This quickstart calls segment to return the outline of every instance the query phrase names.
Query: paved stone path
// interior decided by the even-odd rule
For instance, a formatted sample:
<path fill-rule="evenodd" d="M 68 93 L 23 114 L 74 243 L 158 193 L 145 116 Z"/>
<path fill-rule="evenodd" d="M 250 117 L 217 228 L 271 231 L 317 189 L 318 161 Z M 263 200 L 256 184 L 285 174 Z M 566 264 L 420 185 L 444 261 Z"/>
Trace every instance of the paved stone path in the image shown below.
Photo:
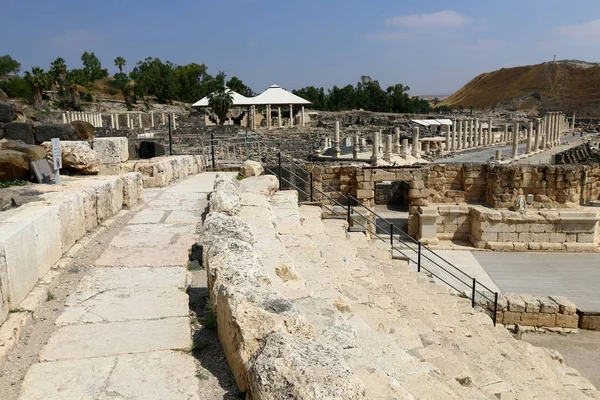
<path fill-rule="evenodd" d="M 57 328 L 40 354 L 40 362 L 31 367 L 22 384 L 20 400 L 40 399 L 198 399 L 199 386 L 194 358 L 189 353 L 192 344 L 190 327 L 188 297 L 185 291 L 188 250 L 196 240 L 196 225 L 206 204 L 206 194 L 212 191 L 215 174 L 205 173 L 191 177 L 165 189 L 144 190 L 146 204 L 111 242 L 95 263 L 92 273 L 83 280 L 77 290 L 68 297 L 65 310 L 56 322 Z"/>
<path fill-rule="evenodd" d="M 507 253 L 474 251 L 474 256 L 503 292 L 524 293 L 535 295 L 564 295 L 573 301 L 579 309 L 586 311 L 600 311 L 600 297 L 598 293 L 598 286 L 600 282 L 600 254 L 533 253 Z"/>

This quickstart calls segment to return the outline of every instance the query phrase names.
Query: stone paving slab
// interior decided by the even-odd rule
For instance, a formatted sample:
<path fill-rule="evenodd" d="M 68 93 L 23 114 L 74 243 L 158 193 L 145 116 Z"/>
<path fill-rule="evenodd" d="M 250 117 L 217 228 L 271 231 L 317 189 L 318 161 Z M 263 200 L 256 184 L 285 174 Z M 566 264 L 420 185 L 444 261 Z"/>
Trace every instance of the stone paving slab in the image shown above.
<path fill-rule="evenodd" d="M 188 350 L 191 344 L 189 318 L 185 317 L 166 318 L 166 319 L 72 325 L 59 328 L 52 336 L 40 355 L 42 361 L 99 357 L 129 353 L 135 353 L 162 350 Z"/>
<path fill-rule="evenodd" d="M 159 223 L 163 218 L 167 212 L 162 210 L 144 209 L 139 212 L 130 220 L 129 224 L 152 224 Z"/>
<path fill-rule="evenodd" d="M 46 362 L 34 365 L 25 377 L 20 398 L 24 400 L 70 400 L 91 399 L 105 400 L 138 398 L 147 400 L 180 399 L 198 399 L 198 386 L 195 374 L 196 368 L 192 359 L 185 354 L 169 351 L 160 351 L 89 359 Z"/>
<path fill-rule="evenodd" d="M 189 227 L 176 226 L 171 224 L 139 224 L 135 225 L 127 225 L 118 235 L 113 238 L 109 244 L 112 248 L 116 248 L 136 246 L 164 246 L 173 244 L 183 235 L 190 232 Z"/>

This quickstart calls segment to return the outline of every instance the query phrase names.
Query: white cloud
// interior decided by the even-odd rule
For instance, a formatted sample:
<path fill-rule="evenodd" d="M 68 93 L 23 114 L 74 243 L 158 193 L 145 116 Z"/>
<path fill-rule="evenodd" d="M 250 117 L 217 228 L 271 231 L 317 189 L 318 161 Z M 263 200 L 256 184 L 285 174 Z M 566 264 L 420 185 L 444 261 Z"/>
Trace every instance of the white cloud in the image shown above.
<path fill-rule="evenodd" d="M 445 10 L 439 12 L 428 14 L 416 14 L 400 16 L 387 19 L 387 23 L 395 26 L 413 28 L 426 27 L 441 28 L 439 27 L 451 28 L 460 27 L 467 24 L 471 21 L 466 17 L 453 11 Z"/>
<path fill-rule="evenodd" d="M 600 39 L 600 19 L 579 24 L 563 26 L 553 29 L 554 33 L 567 38 L 572 39 L 583 41 L 595 41 Z"/>
<path fill-rule="evenodd" d="M 495 40 L 479 39 L 471 46 L 469 46 L 473 49 L 478 50 L 491 50 L 500 48 L 505 46 L 506 42 L 502 40 Z"/>
<path fill-rule="evenodd" d="M 368 36 L 366 37 L 371 40 L 393 41 L 403 40 L 406 39 L 406 34 L 399 32 L 378 32 L 380 33 L 366 35 Z"/>

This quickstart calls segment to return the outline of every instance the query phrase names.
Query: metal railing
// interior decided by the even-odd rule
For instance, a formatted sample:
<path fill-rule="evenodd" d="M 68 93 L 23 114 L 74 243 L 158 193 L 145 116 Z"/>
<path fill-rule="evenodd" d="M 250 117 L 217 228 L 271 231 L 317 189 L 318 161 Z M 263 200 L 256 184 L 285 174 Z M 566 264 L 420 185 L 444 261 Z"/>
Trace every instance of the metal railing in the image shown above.
<path fill-rule="evenodd" d="M 248 159 L 260 160 L 264 167 L 266 173 L 272 174 L 278 177 L 280 190 L 291 189 L 298 191 L 300 201 L 320 202 L 323 209 L 332 216 L 347 219 L 349 230 L 367 232 L 377 239 L 385 242 L 389 241 L 392 258 L 404 259 L 415 266 L 417 272 L 422 272 L 453 289 L 461 295 L 471 300 L 472 307 L 481 309 L 490 315 L 495 326 L 498 301 L 498 293 L 488 287 L 439 255 L 427 246 L 416 240 L 390 221 L 384 218 L 349 194 L 340 192 L 317 177 L 299 161 L 279 151 L 276 145 L 255 134 L 247 134 L 242 137 L 218 138 L 212 137 L 203 153 L 209 153 L 211 157 L 211 165 L 215 168 L 220 165 L 229 165 L 233 163 L 232 155 L 237 155 L 238 164 Z M 242 148 L 236 152 L 231 150 Z M 226 154 L 230 158 L 223 158 Z"/>

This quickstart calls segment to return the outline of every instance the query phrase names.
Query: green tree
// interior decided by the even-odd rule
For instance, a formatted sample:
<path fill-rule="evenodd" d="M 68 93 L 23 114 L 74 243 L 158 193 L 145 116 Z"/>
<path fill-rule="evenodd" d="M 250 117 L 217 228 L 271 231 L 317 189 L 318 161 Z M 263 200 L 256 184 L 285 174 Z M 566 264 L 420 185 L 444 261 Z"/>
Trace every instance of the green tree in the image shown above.
<path fill-rule="evenodd" d="M 126 64 L 126 60 L 123 57 L 119 56 L 117 57 L 116 57 L 114 61 L 116 67 L 117 66 L 119 68 L 119 72 L 122 73 L 123 73 L 123 66 L 127 65 Z"/>
<path fill-rule="evenodd" d="M 138 96 L 147 101 L 147 95 L 154 95 L 159 103 L 172 102 L 178 90 L 175 74 L 175 66 L 167 60 L 164 64 L 160 59 L 150 57 L 141 62 L 140 60 L 129 76 L 134 82 L 133 86 L 134 90 L 134 103 Z"/>
<path fill-rule="evenodd" d="M 244 96 L 248 97 L 252 97 L 256 95 L 254 91 L 246 85 L 238 78 L 234 76 L 227 81 L 227 82 L 226 86 L 230 88 L 232 90 Z"/>
<path fill-rule="evenodd" d="M 90 85 L 96 80 L 101 79 L 109 75 L 107 69 L 102 69 L 101 63 L 97 56 L 93 53 L 88 53 L 87 51 L 82 54 L 81 59 L 84 67 L 83 70 L 85 74 L 86 78 L 86 84 Z"/>
<path fill-rule="evenodd" d="M 183 66 L 177 66 L 174 71 L 175 81 L 175 85 L 177 89 L 176 97 L 180 100 L 185 102 L 192 103 L 208 95 L 210 91 L 207 87 L 209 82 L 214 79 L 211 75 L 207 73 L 207 68 L 205 64 L 191 63 Z"/>
<path fill-rule="evenodd" d="M 13 98 L 17 98 L 30 99 L 32 96 L 32 92 L 30 87 L 26 81 L 20 77 L 16 76 L 4 81 L 0 81 L 0 89 L 4 91 L 9 97 Z"/>
<path fill-rule="evenodd" d="M 212 92 L 208 97 L 208 105 L 212 111 L 218 118 L 220 126 L 224 124 L 227 117 L 227 113 L 233 104 L 233 99 L 232 94 L 230 90 L 224 86 L 221 86 L 220 88 Z"/>
<path fill-rule="evenodd" d="M 44 88 L 48 87 L 49 80 L 48 75 L 41 68 L 37 67 L 32 67 L 31 72 L 27 71 L 24 78 L 30 87 L 32 92 L 33 98 L 33 103 L 36 110 L 40 109 L 42 105 L 42 96 Z"/>
<path fill-rule="evenodd" d="M 59 57 L 54 60 L 51 65 L 49 72 L 49 76 L 52 82 L 56 84 L 62 92 L 62 84 L 66 78 L 67 72 L 67 68 L 66 63 L 64 59 Z"/>
<path fill-rule="evenodd" d="M 7 55 L 0 56 L 0 76 L 6 75 L 12 73 L 17 73 L 20 71 L 21 65 L 20 63 L 13 59 L 10 55 L 6 54 Z"/>

